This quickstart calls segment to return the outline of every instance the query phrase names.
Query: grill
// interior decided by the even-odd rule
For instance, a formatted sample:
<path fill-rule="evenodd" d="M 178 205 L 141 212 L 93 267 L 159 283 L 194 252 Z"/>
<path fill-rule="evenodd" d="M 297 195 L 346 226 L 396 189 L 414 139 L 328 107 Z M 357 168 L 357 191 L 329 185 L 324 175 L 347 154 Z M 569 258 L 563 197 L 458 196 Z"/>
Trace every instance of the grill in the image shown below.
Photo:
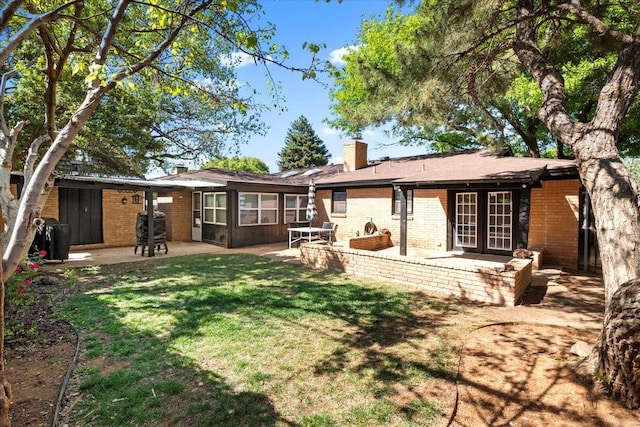
<path fill-rule="evenodd" d="M 28 254 L 35 254 L 42 250 L 46 251 L 46 255 L 42 256 L 46 260 L 58 260 L 62 262 L 69 258 L 69 254 L 71 239 L 71 230 L 69 224 L 62 224 L 53 218 L 43 218 L 44 224 L 37 230 Z"/>
<path fill-rule="evenodd" d="M 148 216 L 146 211 L 138 213 L 136 221 L 136 245 L 134 249 L 134 254 L 137 254 L 138 247 L 142 247 L 141 254 L 144 257 L 144 252 L 149 250 L 149 237 Z M 165 254 L 168 253 L 168 248 L 166 242 L 166 225 L 165 214 L 162 212 L 154 212 L 153 224 L 154 233 L 153 240 L 153 244 L 156 250 L 159 251 L 162 244 L 164 246 Z"/>

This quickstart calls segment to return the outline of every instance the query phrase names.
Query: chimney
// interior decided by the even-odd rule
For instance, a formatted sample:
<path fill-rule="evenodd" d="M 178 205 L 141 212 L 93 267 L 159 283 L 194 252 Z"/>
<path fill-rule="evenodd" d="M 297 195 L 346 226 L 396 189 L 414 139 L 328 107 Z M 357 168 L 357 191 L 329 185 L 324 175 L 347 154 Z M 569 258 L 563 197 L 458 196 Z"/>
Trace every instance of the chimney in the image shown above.
<path fill-rule="evenodd" d="M 186 166 L 180 165 L 176 165 L 174 168 L 173 175 L 177 175 L 188 172 L 188 167 Z"/>
<path fill-rule="evenodd" d="M 343 167 L 345 172 L 358 170 L 368 165 L 367 152 L 367 144 L 358 140 L 353 140 L 344 143 Z"/>

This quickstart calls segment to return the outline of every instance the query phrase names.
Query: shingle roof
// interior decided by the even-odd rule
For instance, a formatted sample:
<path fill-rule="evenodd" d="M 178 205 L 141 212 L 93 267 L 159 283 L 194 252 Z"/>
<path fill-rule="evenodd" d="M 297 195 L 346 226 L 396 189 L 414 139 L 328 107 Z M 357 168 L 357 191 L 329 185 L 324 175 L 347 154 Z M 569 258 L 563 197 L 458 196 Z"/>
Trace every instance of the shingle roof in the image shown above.
<path fill-rule="evenodd" d="M 539 159 L 497 155 L 486 150 L 471 151 L 391 159 L 386 160 L 355 171 L 342 173 L 316 181 L 318 186 L 332 186 L 340 184 L 359 185 L 370 185 L 376 183 L 390 183 L 410 185 L 440 185 L 456 183 L 517 182 L 534 182 L 542 176 L 564 175 L 577 176 L 576 163 L 571 160 Z"/>

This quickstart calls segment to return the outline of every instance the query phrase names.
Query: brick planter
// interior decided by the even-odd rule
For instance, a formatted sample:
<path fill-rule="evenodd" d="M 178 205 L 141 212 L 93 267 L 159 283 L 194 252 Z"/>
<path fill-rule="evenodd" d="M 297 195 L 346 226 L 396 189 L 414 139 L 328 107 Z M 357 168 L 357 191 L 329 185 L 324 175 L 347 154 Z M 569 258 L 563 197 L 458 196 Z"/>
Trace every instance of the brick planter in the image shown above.
<path fill-rule="evenodd" d="M 518 303 L 525 289 L 530 285 L 532 276 L 532 264 L 530 259 L 514 259 L 505 264 L 497 262 L 476 261 L 468 259 L 448 258 L 426 259 L 343 247 L 312 244 L 302 244 L 300 248 L 302 263 L 311 268 L 328 270 L 410 285 L 420 289 L 441 294 L 494 305 L 512 306 Z"/>

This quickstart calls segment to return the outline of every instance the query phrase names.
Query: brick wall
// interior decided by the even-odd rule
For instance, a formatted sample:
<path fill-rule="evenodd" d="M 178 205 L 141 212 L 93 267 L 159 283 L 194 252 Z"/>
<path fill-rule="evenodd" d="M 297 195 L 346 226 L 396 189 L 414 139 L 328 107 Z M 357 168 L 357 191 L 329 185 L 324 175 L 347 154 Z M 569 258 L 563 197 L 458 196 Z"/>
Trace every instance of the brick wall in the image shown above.
<path fill-rule="evenodd" d="M 354 249 L 358 249 L 371 251 L 375 251 L 387 248 L 391 246 L 390 237 L 388 234 L 373 234 L 375 235 L 370 235 L 350 238 L 348 242 L 348 247 Z"/>
<path fill-rule="evenodd" d="M 532 276 L 531 260 L 513 259 L 508 264 L 514 269 L 506 269 L 504 265 L 497 268 L 493 268 L 441 259 L 436 260 L 411 257 L 403 257 L 382 252 L 373 252 L 334 246 L 311 244 L 302 244 L 300 248 L 302 264 L 315 269 L 323 269 L 381 280 L 395 282 L 417 287 L 423 290 L 483 303 L 510 306 L 517 304 L 526 288 L 530 285 Z"/>
<path fill-rule="evenodd" d="M 51 191 L 41 213 L 41 217 L 43 217 L 59 219 L 59 204 L 58 187 L 54 187 Z"/>
<path fill-rule="evenodd" d="M 447 246 L 447 191 L 443 189 L 437 190 L 424 190 L 416 189 L 414 192 L 414 205 L 413 214 L 407 222 L 407 246 L 412 247 L 437 250 L 446 250 Z M 399 244 L 399 220 L 398 223 L 398 228 L 396 244 Z"/>
<path fill-rule="evenodd" d="M 319 221 L 330 221 L 338 225 L 336 234 L 337 240 L 345 240 L 354 236 L 356 231 L 363 235 L 365 223 L 372 218 L 378 229 L 387 228 L 391 233 L 391 241 L 393 245 L 399 245 L 400 239 L 400 215 L 393 215 L 393 191 L 391 187 L 381 187 L 377 188 L 355 189 L 347 189 L 347 214 L 331 214 L 332 190 L 319 190 L 315 196 L 319 214 Z M 407 246 L 427 249 L 446 250 L 447 228 L 447 190 L 436 190 L 416 189 L 414 193 L 414 205 L 413 214 L 408 216 L 407 225 Z"/>
<path fill-rule="evenodd" d="M 185 192 L 175 191 L 173 192 L 167 192 L 159 193 L 159 197 L 167 197 L 171 199 L 171 203 L 165 203 L 159 204 L 159 209 L 166 214 L 167 236 L 168 240 L 173 241 L 192 241 L 191 219 L 192 213 L 192 192 Z"/>
<path fill-rule="evenodd" d="M 132 204 L 132 196 L 137 193 L 143 200 L 144 196 L 143 192 L 133 193 L 123 193 L 116 190 L 108 190 L 104 189 L 102 193 L 103 223 L 103 245 L 92 245 L 92 247 L 102 246 L 106 247 L 129 246 L 134 246 L 136 242 L 136 234 L 135 229 L 137 214 L 144 209 L 144 204 Z M 123 205 L 122 201 L 125 196 L 127 199 L 127 203 Z"/>
<path fill-rule="evenodd" d="M 580 184 L 579 180 L 564 180 L 562 181 L 547 181 L 543 182 L 542 188 L 532 188 L 531 193 L 531 202 L 530 223 L 528 241 L 528 248 L 544 248 L 544 264 L 554 264 L 573 267 L 578 266 L 579 212 L 579 192 Z"/>

